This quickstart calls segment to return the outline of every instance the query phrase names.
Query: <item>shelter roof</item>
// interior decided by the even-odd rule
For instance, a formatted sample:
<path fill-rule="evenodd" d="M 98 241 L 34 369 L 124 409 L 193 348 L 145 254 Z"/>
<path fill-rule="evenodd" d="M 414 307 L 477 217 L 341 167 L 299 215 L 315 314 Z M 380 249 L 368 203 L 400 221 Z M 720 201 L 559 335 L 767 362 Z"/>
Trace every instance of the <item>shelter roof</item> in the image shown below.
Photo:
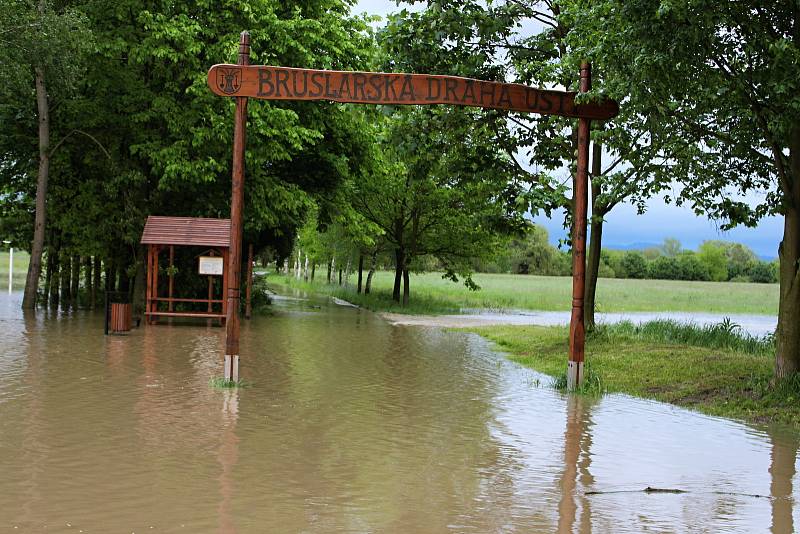
<path fill-rule="evenodd" d="M 145 244 L 170 245 L 201 246 L 230 248 L 230 219 L 153 216 L 149 216 L 146 222 L 140 243 Z"/>

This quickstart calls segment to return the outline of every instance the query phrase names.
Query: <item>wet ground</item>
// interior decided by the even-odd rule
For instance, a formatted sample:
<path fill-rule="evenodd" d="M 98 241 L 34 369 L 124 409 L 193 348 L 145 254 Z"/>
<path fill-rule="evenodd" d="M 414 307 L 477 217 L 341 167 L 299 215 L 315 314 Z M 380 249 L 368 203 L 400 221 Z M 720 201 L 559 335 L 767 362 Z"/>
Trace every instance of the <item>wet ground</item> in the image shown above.
<path fill-rule="evenodd" d="M 392 313 L 382 314 L 385 319 L 394 324 L 413 326 L 435 326 L 449 328 L 501 325 L 520 325 L 565 326 L 569 324 L 571 312 L 545 311 L 511 310 L 502 313 L 479 310 L 465 310 L 463 314 L 447 315 L 408 315 Z M 715 314 L 692 312 L 628 312 L 624 313 L 596 313 L 596 320 L 600 323 L 612 324 L 624 321 L 629 321 L 638 324 L 659 319 L 668 319 L 700 326 L 713 325 L 728 319 L 740 327 L 741 332 L 760 337 L 773 333 L 777 326 L 777 316 L 734 314 Z"/>
<path fill-rule="evenodd" d="M 242 325 L 242 374 L 249 386 L 238 390 L 214 390 L 208 380 L 220 375 L 224 329 L 197 323 L 141 327 L 126 336 L 102 336 L 102 315 L 87 313 L 22 315 L 18 294 L 0 297 L 0 532 L 769 532 L 793 532 L 799 492 L 795 466 L 800 436 L 774 428 L 758 428 L 616 394 L 597 399 L 565 396 L 545 386 L 547 378 L 509 362 L 478 336 L 425 327 L 394 326 L 372 313 L 322 300 L 276 299 L 274 316 L 260 316 Z M 681 492 L 644 492 L 647 487 Z"/>

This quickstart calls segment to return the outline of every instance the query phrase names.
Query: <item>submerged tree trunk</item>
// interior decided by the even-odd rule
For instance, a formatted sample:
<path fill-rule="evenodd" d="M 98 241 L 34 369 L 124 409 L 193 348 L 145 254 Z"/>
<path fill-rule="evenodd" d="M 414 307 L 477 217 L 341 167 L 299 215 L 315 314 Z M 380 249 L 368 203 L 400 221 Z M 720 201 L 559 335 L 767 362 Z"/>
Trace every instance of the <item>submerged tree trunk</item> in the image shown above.
<path fill-rule="evenodd" d="M 72 257 L 71 261 L 72 265 L 70 291 L 70 305 L 73 307 L 77 307 L 79 295 L 80 278 L 81 258 L 77 255 Z"/>
<path fill-rule="evenodd" d="M 84 275 L 85 295 L 85 299 L 89 301 L 85 303 L 87 307 L 91 307 L 92 281 L 92 261 L 90 256 L 86 256 L 84 259 Z"/>
<path fill-rule="evenodd" d="M 592 214 L 590 221 L 590 238 L 585 277 L 584 304 L 584 326 L 586 331 L 592 331 L 595 327 L 596 295 L 596 290 L 599 272 L 600 257 L 602 242 L 603 218 L 607 211 L 599 204 L 598 199 L 601 193 L 599 177 L 601 173 L 602 149 L 600 143 L 594 142 L 593 147 L 591 176 Z"/>
<path fill-rule="evenodd" d="M 62 308 L 67 308 L 71 301 L 70 283 L 71 271 L 71 256 L 67 254 L 62 255 L 61 270 L 61 278 L 60 282 L 61 288 L 61 295 L 60 297 Z"/>
<path fill-rule="evenodd" d="M 401 291 L 402 275 L 405 263 L 405 254 L 403 248 L 395 248 L 395 277 L 392 297 L 393 301 L 400 303 L 401 299 Z"/>
<path fill-rule="evenodd" d="M 51 252 L 53 255 L 53 271 L 50 289 L 49 302 L 51 307 L 56 308 L 59 306 L 60 300 L 60 252 L 57 247 Z"/>
<path fill-rule="evenodd" d="M 96 255 L 93 260 L 93 282 L 91 290 L 91 307 L 94 308 L 97 304 L 97 293 L 100 288 L 101 284 L 101 277 L 102 267 L 100 258 Z"/>
<path fill-rule="evenodd" d="M 46 269 L 45 282 L 43 296 L 45 303 L 47 303 L 49 297 L 55 263 L 55 256 L 54 252 L 55 248 L 54 241 L 51 234 L 50 244 L 46 255 Z"/>
<path fill-rule="evenodd" d="M 112 292 L 116 290 L 116 262 L 112 259 L 107 259 L 105 262 L 105 290 L 108 292 Z"/>
<path fill-rule="evenodd" d="M 43 67 L 35 67 L 35 82 L 38 118 L 39 156 L 39 162 L 36 193 L 34 233 L 22 304 L 23 309 L 34 309 L 36 305 L 36 299 L 41 271 L 41 263 L 44 245 L 46 225 L 46 201 L 48 184 L 50 159 L 49 150 L 50 139 L 49 116 L 49 106 L 45 83 L 45 73 Z"/>
<path fill-rule="evenodd" d="M 374 274 L 376 270 L 377 256 L 377 250 L 373 252 L 371 258 L 371 262 L 370 269 L 367 276 L 366 283 L 364 289 L 364 294 L 370 294 L 371 290 L 371 285 Z"/>
<path fill-rule="evenodd" d="M 359 295 L 362 291 L 363 272 L 363 268 L 364 260 L 363 253 L 359 253 L 358 273 L 357 286 L 357 292 Z"/>
<path fill-rule="evenodd" d="M 136 271 L 133 283 L 132 300 L 132 312 L 134 316 L 141 318 L 145 312 L 146 289 L 146 262 L 147 254 L 144 247 L 140 247 L 139 254 L 139 258 L 136 262 Z"/>
<path fill-rule="evenodd" d="M 410 296 L 410 284 L 409 273 L 408 269 L 403 269 L 403 299 L 402 303 L 403 307 L 407 306 L 409 302 Z"/>

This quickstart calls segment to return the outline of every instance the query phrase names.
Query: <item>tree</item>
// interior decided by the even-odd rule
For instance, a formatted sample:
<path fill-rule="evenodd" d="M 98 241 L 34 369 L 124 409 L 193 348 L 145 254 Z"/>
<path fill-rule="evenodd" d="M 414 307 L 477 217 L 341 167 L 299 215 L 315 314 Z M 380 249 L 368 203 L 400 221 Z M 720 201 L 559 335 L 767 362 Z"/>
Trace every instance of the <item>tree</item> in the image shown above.
<path fill-rule="evenodd" d="M 470 0 L 428 1 L 426 10 L 420 13 L 403 12 L 389 24 L 393 47 L 413 59 L 412 66 L 419 70 L 506 80 L 546 87 L 557 86 L 577 91 L 579 63 L 584 57 L 574 53 L 569 37 L 576 27 L 571 18 L 564 15 L 560 3 L 537 0 L 511 0 L 481 3 Z M 604 124 L 596 124 L 592 133 L 593 147 L 591 159 L 591 225 L 587 259 L 584 321 L 589 329 L 594 325 L 595 298 L 605 217 L 620 203 L 631 202 L 642 212 L 646 208 L 644 201 L 664 186 L 663 177 L 650 172 L 651 155 L 658 149 L 636 115 L 623 108 L 620 116 Z M 526 198 L 532 211 L 564 209 L 569 227 L 571 223 L 572 199 L 569 194 L 574 181 L 576 138 L 575 120 L 555 116 L 541 117 L 511 113 L 506 123 L 485 142 L 501 145 L 531 187 Z M 520 28 L 541 27 L 533 35 L 524 35 Z M 606 73 L 595 68 L 595 80 L 602 80 Z M 566 168 L 568 179 L 562 176 Z"/>
<path fill-rule="evenodd" d="M 482 139 L 500 117 L 495 114 L 465 108 L 387 108 L 385 119 L 376 125 L 381 152 L 378 164 L 354 183 L 350 197 L 353 206 L 365 219 L 379 228 L 383 238 L 393 250 L 395 267 L 394 300 L 407 305 L 410 298 L 410 271 L 421 270 L 423 258 L 434 257 L 443 268 L 445 277 L 455 282 L 462 278 L 468 287 L 477 288 L 470 278 L 474 260 L 491 257 L 502 235 L 522 229 L 522 214 L 516 207 L 515 170 L 503 153 L 485 144 Z"/>
<path fill-rule="evenodd" d="M 626 251 L 622 257 L 621 262 L 621 266 L 625 273 L 627 278 L 638 279 L 646 278 L 648 270 L 647 261 L 640 251 Z"/>
<path fill-rule="evenodd" d="M 696 258 L 707 268 L 711 281 L 722 281 L 727 280 L 728 274 L 727 260 L 724 248 L 713 242 L 709 241 L 705 241 L 700 245 Z"/>
<path fill-rule="evenodd" d="M 660 171 L 682 180 L 683 189 L 679 198 L 699 211 L 727 221 L 725 228 L 738 224 L 755 225 L 762 216 L 775 213 L 784 217 L 784 233 L 778 252 L 780 289 L 775 373 L 778 379 L 800 371 L 800 78 L 795 67 L 800 60 L 800 4 L 791 0 L 726 2 L 712 2 L 705 0 L 605 0 L 601 1 L 573 0 L 568 7 L 583 32 L 573 35 L 573 45 L 608 74 L 603 88 L 614 97 L 625 100 L 625 107 L 636 107 L 662 144 Z M 755 190 L 766 192 L 765 199 L 753 207 L 735 195 Z"/>
<path fill-rule="evenodd" d="M 682 250 L 682 246 L 679 240 L 674 238 L 665 238 L 663 243 L 661 246 L 661 251 L 663 255 L 672 258 L 676 257 L 680 254 Z"/>
<path fill-rule="evenodd" d="M 38 166 L 35 191 L 35 217 L 31 253 L 22 305 L 29 309 L 35 307 L 45 239 L 47 216 L 46 204 L 51 158 L 65 138 L 51 146 L 51 107 L 54 99 L 62 99 L 69 96 L 82 69 L 83 57 L 91 46 L 91 36 L 86 27 L 86 21 L 80 12 L 71 8 L 57 9 L 49 0 L 39 0 L 36 6 L 23 0 L 13 0 L 0 5 L 0 76 L 4 81 L 0 94 L 0 100 L 5 103 L 0 109 L 3 125 L 15 125 L 20 122 L 32 130 L 33 117 L 28 110 L 31 97 L 36 101 L 35 119 L 38 124 Z M 0 156 L 0 169 L 29 176 L 33 170 L 28 167 L 30 159 L 24 147 L 12 146 Z M 22 117 L 17 113 L 21 108 L 27 110 Z"/>

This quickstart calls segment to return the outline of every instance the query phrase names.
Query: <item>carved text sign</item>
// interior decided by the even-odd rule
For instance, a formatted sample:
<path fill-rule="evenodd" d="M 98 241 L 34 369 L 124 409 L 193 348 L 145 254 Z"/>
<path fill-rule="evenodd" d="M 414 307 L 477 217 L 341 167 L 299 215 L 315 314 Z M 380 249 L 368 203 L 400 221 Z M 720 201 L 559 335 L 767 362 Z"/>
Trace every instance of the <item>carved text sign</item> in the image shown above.
<path fill-rule="evenodd" d="M 265 66 L 216 65 L 209 70 L 208 83 L 214 93 L 221 96 L 242 97 L 276 100 L 317 100 L 369 104 L 414 105 L 446 104 L 497 109 L 600 120 L 610 119 L 618 114 L 618 104 L 611 100 L 576 105 L 574 92 L 538 89 L 518 84 L 485 81 L 467 78 L 440 75 L 334 71 Z"/>

